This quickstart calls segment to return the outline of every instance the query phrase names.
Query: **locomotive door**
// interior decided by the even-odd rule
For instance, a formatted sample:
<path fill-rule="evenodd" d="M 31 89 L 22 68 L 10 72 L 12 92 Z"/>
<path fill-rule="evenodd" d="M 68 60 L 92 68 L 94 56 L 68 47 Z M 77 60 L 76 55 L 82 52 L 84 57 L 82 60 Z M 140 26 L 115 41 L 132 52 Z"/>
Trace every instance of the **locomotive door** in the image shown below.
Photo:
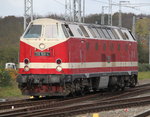
<path fill-rule="evenodd" d="M 110 52 L 110 48 L 111 42 L 107 40 L 108 41 L 104 41 L 102 46 L 103 50 L 102 57 L 102 62 L 103 72 L 111 72 L 112 70 L 111 63 L 112 65 L 112 59 L 111 61 L 112 57 L 112 55 L 111 57 L 112 52 Z"/>
<path fill-rule="evenodd" d="M 80 42 L 80 60 L 81 64 L 80 68 L 81 66 L 81 71 L 84 72 L 85 72 L 83 68 L 86 68 L 86 40 L 84 39 L 83 38 Z"/>
<path fill-rule="evenodd" d="M 132 64 L 133 59 L 133 55 L 132 44 L 131 42 L 128 43 L 129 49 L 128 47 L 128 52 L 129 56 L 128 54 L 129 58 L 129 61 L 131 65 L 130 64 L 130 68 L 131 66 L 130 71 L 134 70 L 133 69 Z"/>
<path fill-rule="evenodd" d="M 32 48 L 30 48 L 28 52 L 27 48 L 25 51 L 27 52 L 25 52 L 25 56 L 28 56 L 24 58 L 27 58 L 31 63 L 33 61 L 32 56 L 33 56 L 32 53 L 33 55 L 32 51 L 33 53 Z M 31 70 L 29 70 L 28 73 L 31 74 L 32 74 Z M 28 67 L 33 67 L 31 65 Z"/>
<path fill-rule="evenodd" d="M 81 46 L 80 53 L 80 57 L 81 63 L 87 62 L 86 61 L 86 41 L 85 40 L 81 40 Z"/>
<path fill-rule="evenodd" d="M 111 58 L 112 59 L 111 53 L 112 55 L 111 51 L 112 53 L 112 49 L 111 45 L 112 47 L 112 42 L 111 41 L 107 41 L 106 44 L 107 45 L 106 48 L 106 61 L 107 63 L 106 64 L 108 72 L 111 72 L 112 70 L 112 65 L 111 67 L 112 62 Z"/>

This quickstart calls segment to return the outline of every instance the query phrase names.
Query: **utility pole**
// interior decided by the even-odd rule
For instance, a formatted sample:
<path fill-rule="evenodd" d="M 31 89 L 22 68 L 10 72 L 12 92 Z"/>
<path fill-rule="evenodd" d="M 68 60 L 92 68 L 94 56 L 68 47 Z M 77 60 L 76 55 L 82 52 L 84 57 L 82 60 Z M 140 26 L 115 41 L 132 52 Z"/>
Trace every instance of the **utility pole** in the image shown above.
<path fill-rule="evenodd" d="M 134 36 L 134 38 L 136 34 L 135 33 L 136 20 L 136 16 L 134 14 L 132 24 L 132 33 Z"/>
<path fill-rule="evenodd" d="M 104 8 L 106 7 L 102 6 L 102 10 L 101 17 L 101 25 L 104 25 L 105 24 L 104 19 Z"/>
<path fill-rule="evenodd" d="M 72 17 L 71 4 L 71 0 L 65 0 L 65 20 L 68 21 L 72 21 L 73 17 Z"/>
<path fill-rule="evenodd" d="M 81 22 L 82 21 L 81 18 L 81 0 L 73 0 L 73 21 L 76 22 Z"/>
<path fill-rule="evenodd" d="M 122 27 L 122 10 L 121 12 L 122 3 L 129 3 L 129 1 L 120 1 L 119 4 L 119 27 Z"/>
<path fill-rule="evenodd" d="M 85 0 L 83 0 L 83 21 L 82 21 L 84 24 L 85 20 Z"/>
<path fill-rule="evenodd" d="M 108 25 L 111 25 L 112 27 L 112 0 L 109 0 L 109 10 L 108 21 Z"/>
<path fill-rule="evenodd" d="M 105 11 L 104 13 L 105 8 L 108 8 L 108 6 L 102 6 L 102 7 L 101 20 L 101 25 L 104 25 L 105 23 Z"/>
<path fill-rule="evenodd" d="M 29 22 L 33 20 L 33 0 L 24 0 L 24 30 L 25 30 L 29 23 Z"/>

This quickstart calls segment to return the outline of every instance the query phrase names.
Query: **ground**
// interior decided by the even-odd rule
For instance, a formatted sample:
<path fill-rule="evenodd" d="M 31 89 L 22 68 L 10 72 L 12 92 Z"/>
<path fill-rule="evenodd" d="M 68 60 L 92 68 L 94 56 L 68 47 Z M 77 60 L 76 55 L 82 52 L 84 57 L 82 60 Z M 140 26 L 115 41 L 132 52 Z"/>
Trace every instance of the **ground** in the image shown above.
<path fill-rule="evenodd" d="M 77 117 L 133 117 L 143 112 L 150 110 L 150 104 L 149 106 L 145 106 L 133 108 L 116 109 L 111 111 L 106 111 L 100 112 L 94 115 L 92 114 L 94 113 L 90 113 L 89 115 L 89 113 L 82 115 L 74 116 Z M 150 83 L 150 79 L 146 79 L 142 80 L 139 80 L 139 85 L 143 84 Z M 142 95 L 139 96 L 149 95 L 150 97 L 150 93 Z"/>
<path fill-rule="evenodd" d="M 141 113 L 145 111 L 150 110 L 150 105 L 148 106 L 146 106 L 134 108 L 130 108 L 118 109 L 110 111 L 106 111 L 97 113 L 97 116 L 96 114 L 93 116 L 94 115 L 90 113 L 89 115 L 89 113 L 87 114 L 75 116 L 76 117 L 128 117 L 132 117 Z M 144 80 L 139 80 L 139 84 L 138 85 L 149 83 L 150 83 L 150 79 L 142 79 Z M 18 96 L 16 97 L 11 98 L 13 97 L 9 98 L 6 99 L 8 100 L 15 100 L 17 99 L 18 101 Z M 21 96 L 20 99 L 25 98 L 30 98 L 27 96 Z M 150 95 L 150 93 L 148 94 L 145 95 Z M 139 95 L 142 96 L 144 95 Z"/>

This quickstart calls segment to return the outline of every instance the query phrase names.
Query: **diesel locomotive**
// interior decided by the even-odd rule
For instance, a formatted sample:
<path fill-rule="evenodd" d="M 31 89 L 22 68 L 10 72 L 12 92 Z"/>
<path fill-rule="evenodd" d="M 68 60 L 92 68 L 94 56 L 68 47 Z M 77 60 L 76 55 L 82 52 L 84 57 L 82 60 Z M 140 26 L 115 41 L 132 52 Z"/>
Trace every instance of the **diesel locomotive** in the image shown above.
<path fill-rule="evenodd" d="M 24 95 L 39 96 L 66 96 L 72 94 L 83 94 L 90 91 L 97 91 L 103 89 L 122 90 L 126 87 L 135 87 L 138 81 L 137 77 L 138 73 L 138 63 L 137 46 L 137 42 L 135 38 L 132 34 L 130 30 L 121 27 L 100 25 L 96 24 L 91 24 L 71 22 L 64 21 L 46 18 L 43 18 L 32 21 L 20 39 L 19 69 L 19 74 L 17 80 L 20 89 Z"/>

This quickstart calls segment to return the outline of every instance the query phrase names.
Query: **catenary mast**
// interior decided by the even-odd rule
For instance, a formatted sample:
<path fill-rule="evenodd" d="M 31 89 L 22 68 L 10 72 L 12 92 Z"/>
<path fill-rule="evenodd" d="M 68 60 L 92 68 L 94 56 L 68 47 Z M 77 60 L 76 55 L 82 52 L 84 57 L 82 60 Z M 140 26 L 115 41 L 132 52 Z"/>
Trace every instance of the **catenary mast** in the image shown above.
<path fill-rule="evenodd" d="M 29 22 L 33 20 L 33 0 L 24 0 L 24 30 L 25 30 L 29 23 Z"/>

